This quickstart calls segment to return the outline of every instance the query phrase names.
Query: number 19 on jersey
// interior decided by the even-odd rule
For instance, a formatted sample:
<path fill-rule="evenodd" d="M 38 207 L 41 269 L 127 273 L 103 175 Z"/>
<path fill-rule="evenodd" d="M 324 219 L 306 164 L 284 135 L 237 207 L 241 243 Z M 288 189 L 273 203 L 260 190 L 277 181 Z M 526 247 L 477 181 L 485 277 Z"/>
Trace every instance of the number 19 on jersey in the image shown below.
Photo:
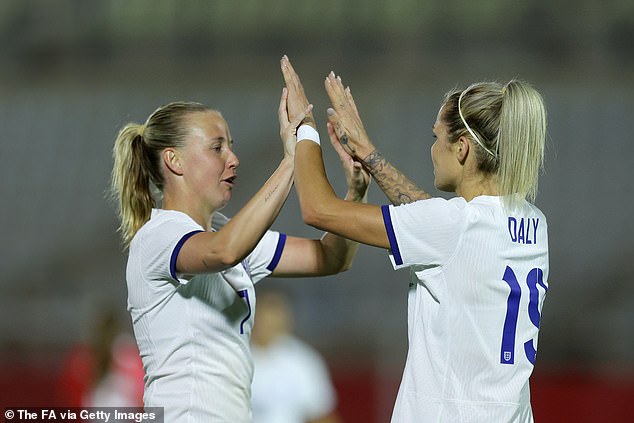
<path fill-rule="evenodd" d="M 503 364 L 515 364 L 515 345 L 517 324 L 520 311 L 520 301 L 522 293 L 522 288 L 513 269 L 507 265 L 504 275 L 502 279 L 510 286 L 510 292 L 507 301 L 507 307 L 502 336 L 500 362 Z M 539 329 L 540 319 L 541 317 L 539 307 L 539 292 L 538 285 L 542 287 L 546 293 L 549 289 L 543 280 L 543 270 L 538 268 L 534 268 L 528 272 L 526 279 L 526 283 L 529 292 L 528 315 L 533 325 Z M 524 344 L 524 349 L 526 357 L 531 364 L 535 365 L 536 350 L 533 339 L 529 339 Z"/>

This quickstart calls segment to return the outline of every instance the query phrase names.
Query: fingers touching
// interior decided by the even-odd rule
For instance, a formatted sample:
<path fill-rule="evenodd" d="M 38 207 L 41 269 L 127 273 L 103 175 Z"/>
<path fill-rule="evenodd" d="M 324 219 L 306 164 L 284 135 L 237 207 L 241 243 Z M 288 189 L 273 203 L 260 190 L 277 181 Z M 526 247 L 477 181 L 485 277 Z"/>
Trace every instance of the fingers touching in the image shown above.
<path fill-rule="evenodd" d="M 280 135 L 283 142 L 285 155 L 293 157 L 296 144 L 296 136 L 297 128 L 305 117 L 312 112 L 313 104 L 309 104 L 304 110 L 302 110 L 290 117 L 288 111 L 288 92 L 287 87 L 283 88 L 278 110 L 278 114 L 280 129 Z"/>
<path fill-rule="evenodd" d="M 286 87 L 288 91 L 287 104 L 287 111 L 291 120 L 294 120 L 295 116 L 304 111 L 309 104 L 309 102 L 305 94 L 303 86 L 299 77 L 286 55 L 281 58 L 280 64 Z M 311 123 L 314 127 L 314 120 L 311 112 L 308 112 L 304 118 L 305 123 Z"/>
<path fill-rule="evenodd" d="M 332 105 L 328 110 L 328 119 L 335 133 L 338 145 L 342 147 L 348 155 L 360 159 L 372 151 L 372 145 L 365 131 L 363 123 L 360 118 L 356 104 L 349 88 L 344 88 L 341 78 L 331 71 L 325 79 L 325 88 Z M 295 122 L 298 116 L 305 114 L 299 122 L 309 124 L 316 128 L 312 110 L 305 111 L 309 105 L 302 83 L 288 57 L 284 55 L 281 60 L 280 64 L 286 86 L 284 93 L 286 105 L 285 116 L 280 110 L 280 119 Z"/>

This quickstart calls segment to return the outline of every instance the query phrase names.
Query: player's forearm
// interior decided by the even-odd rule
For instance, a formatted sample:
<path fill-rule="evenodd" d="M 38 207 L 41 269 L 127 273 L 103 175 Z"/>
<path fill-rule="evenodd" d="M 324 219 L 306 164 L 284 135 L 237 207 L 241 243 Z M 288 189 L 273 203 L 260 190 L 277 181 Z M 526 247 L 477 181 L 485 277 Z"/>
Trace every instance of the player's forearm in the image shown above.
<path fill-rule="evenodd" d="M 324 265 L 322 270 L 324 275 L 330 274 L 334 274 L 346 271 L 350 268 L 358 250 L 359 244 L 355 241 L 349 240 L 331 233 L 325 233 L 320 241 L 324 257 Z"/>
<path fill-rule="evenodd" d="M 278 215 L 287 198 L 293 183 L 294 169 L 293 158 L 284 158 L 276 170 L 261 188 L 251 199 L 219 232 L 222 239 L 223 249 L 229 258 L 227 260 L 231 262 L 239 262 L 250 253 L 265 232 L 271 225 Z"/>
<path fill-rule="evenodd" d="M 310 225 L 325 230 L 329 229 L 321 227 L 322 219 L 327 211 L 331 208 L 332 202 L 336 200 L 337 198 L 326 176 L 320 146 L 310 141 L 302 141 L 297 144 L 295 159 L 295 185 L 304 222 Z"/>
<path fill-rule="evenodd" d="M 390 244 L 384 224 L 380 207 L 357 202 L 346 201 L 337 197 L 327 179 L 322 159 L 321 148 L 311 141 L 302 141 L 297 144 L 295 159 L 295 185 L 298 195 L 303 219 L 306 224 L 331 233 L 366 244 L 383 248 L 389 248 Z"/>
<path fill-rule="evenodd" d="M 358 250 L 359 243 L 331 233 L 326 232 L 321 239 L 322 248 L 326 259 L 326 266 L 329 274 L 339 273 L 347 270 L 350 268 Z M 345 198 L 346 201 L 351 201 L 367 203 L 367 188 L 361 192 L 349 188 Z"/>
<path fill-rule="evenodd" d="M 409 203 L 419 200 L 431 198 L 431 195 L 422 190 L 401 172 L 388 162 L 379 151 L 376 149 L 361 160 L 364 166 L 370 173 L 381 189 L 392 203 L 392 204 L 397 205 Z"/>

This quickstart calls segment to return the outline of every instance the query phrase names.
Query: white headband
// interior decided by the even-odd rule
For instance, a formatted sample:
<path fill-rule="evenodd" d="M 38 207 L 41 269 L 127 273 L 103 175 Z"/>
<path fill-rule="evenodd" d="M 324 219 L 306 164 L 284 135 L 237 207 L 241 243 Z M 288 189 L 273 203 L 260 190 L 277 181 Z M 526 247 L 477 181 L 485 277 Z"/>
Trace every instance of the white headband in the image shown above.
<path fill-rule="evenodd" d="M 467 90 L 463 90 L 460 95 L 458 101 L 458 111 L 461 119 L 468 131 L 477 143 L 489 154 L 493 157 L 497 159 L 497 154 L 494 153 L 483 144 L 479 139 L 475 133 L 469 126 L 466 121 L 461 110 L 461 101 L 463 96 Z M 498 144 L 499 147 L 499 141 Z"/>

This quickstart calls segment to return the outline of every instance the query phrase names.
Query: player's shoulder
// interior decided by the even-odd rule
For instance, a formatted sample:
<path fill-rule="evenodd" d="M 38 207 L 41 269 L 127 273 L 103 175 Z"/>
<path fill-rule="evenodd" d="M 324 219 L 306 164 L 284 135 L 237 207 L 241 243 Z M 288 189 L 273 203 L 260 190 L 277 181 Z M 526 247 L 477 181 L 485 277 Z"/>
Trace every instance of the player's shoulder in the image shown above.
<path fill-rule="evenodd" d="M 161 239 L 170 239 L 182 236 L 190 232 L 203 230 L 204 229 L 186 214 L 178 211 L 173 210 L 153 209 L 150 219 L 141 227 L 134 237 L 131 243 L 131 250 L 136 245 L 141 244 L 154 243 Z"/>
<path fill-rule="evenodd" d="M 446 199 L 441 197 L 434 197 L 427 199 L 419 200 L 411 203 L 407 203 L 399 205 L 394 205 L 390 206 L 395 210 L 405 212 L 405 211 L 412 212 L 430 210 L 454 210 L 458 211 L 463 210 L 469 205 L 463 197 L 455 197 L 450 199 Z"/>
<path fill-rule="evenodd" d="M 544 214 L 540 208 L 534 204 L 527 201 L 526 202 L 527 206 L 531 212 L 533 214 L 539 217 L 544 221 L 546 221 L 546 218 Z"/>
<path fill-rule="evenodd" d="M 176 229 L 182 228 L 182 230 L 202 230 L 204 229 L 187 214 L 176 210 L 153 209 L 150 220 L 139 230 L 141 231 L 148 232 L 163 231 L 170 227 Z"/>
<path fill-rule="evenodd" d="M 540 222 L 545 226 L 547 221 L 545 216 L 541 209 L 536 205 L 524 199 L 522 199 L 514 204 L 514 206 L 508 209 L 505 209 L 505 214 L 514 218 L 536 219 Z"/>

